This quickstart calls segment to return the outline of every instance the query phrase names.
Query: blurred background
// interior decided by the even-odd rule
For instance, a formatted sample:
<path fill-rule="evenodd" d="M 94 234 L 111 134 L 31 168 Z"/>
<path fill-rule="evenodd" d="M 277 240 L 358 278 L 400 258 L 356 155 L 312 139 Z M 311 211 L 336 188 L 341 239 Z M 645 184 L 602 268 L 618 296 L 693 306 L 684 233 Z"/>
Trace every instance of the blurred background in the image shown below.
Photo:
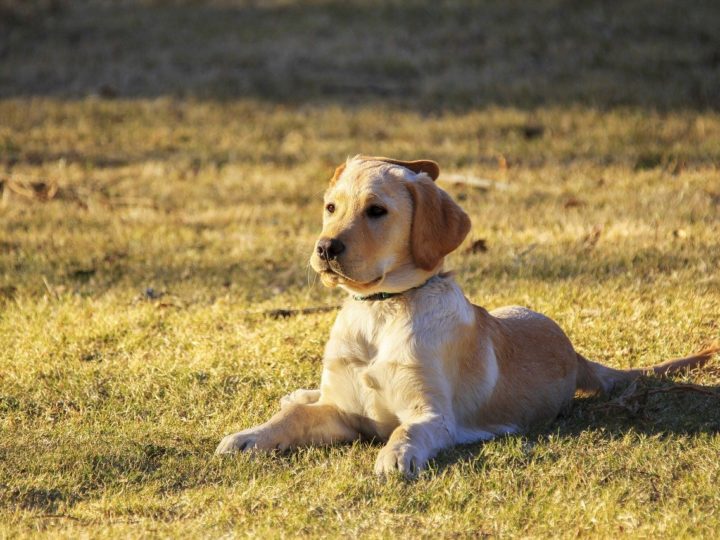
<path fill-rule="evenodd" d="M 601 107 L 629 105 L 662 109 L 716 109 L 720 104 L 720 10 L 714 1 L 649 0 L 580 2 L 567 0 L 517 1 L 452 1 L 230 0 L 117 0 L 1 0 L 0 5 L 0 97 L 52 96 L 57 97 L 148 98 L 166 96 L 218 99 L 252 98 L 279 104 L 322 103 L 356 104 L 377 101 L 430 112 L 496 105 L 521 107 L 580 104 Z"/>

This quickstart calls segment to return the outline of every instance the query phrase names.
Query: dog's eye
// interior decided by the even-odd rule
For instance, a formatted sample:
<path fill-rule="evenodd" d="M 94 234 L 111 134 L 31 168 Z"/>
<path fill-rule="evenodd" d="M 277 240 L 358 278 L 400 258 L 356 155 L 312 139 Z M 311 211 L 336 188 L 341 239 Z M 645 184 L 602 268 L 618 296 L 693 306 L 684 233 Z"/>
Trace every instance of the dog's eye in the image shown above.
<path fill-rule="evenodd" d="M 381 206 L 375 205 L 371 205 L 366 211 L 367 216 L 371 218 L 378 218 L 386 214 L 387 214 L 387 210 Z"/>
<path fill-rule="evenodd" d="M 331 214 L 335 212 L 335 205 L 332 203 L 328 203 L 325 208 L 327 212 Z"/>

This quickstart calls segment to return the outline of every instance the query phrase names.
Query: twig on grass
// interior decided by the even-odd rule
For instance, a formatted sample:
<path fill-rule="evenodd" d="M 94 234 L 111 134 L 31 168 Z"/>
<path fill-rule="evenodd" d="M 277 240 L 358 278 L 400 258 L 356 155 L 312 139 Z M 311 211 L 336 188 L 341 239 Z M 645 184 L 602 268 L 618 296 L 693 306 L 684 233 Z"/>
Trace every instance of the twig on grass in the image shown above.
<path fill-rule="evenodd" d="M 274 309 L 261 311 L 260 314 L 266 315 L 274 319 L 288 318 L 292 316 L 312 314 L 330 312 L 338 309 L 342 306 L 336 305 L 334 306 L 319 306 L 307 308 L 291 309 Z"/>
<path fill-rule="evenodd" d="M 81 519 L 74 516 L 67 515 L 61 514 L 42 514 L 44 515 L 34 516 L 34 519 L 66 519 L 81 522 Z"/>
<path fill-rule="evenodd" d="M 464 174 L 454 173 L 450 174 L 445 174 L 440 177 L 438 181 L 441 182 L 445 182 L 453 184 L 464 185 L 484 190 L 487 190 L 492 188 L 504 191 L 508 191 L 512 188 L 511 184 L 505 182 L 492 180 Z"/>

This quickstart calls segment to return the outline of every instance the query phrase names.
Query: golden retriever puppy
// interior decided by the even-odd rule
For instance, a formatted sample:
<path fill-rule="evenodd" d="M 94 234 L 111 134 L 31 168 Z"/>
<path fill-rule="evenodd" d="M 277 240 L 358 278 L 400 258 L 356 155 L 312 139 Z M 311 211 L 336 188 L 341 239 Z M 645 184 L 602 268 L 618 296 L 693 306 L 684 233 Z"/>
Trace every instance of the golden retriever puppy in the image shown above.
<path fill-rule="evenodd" d="M 470 219 L 446 192 L 434 185 L 440 169 L 433 160 L 402 161 L 385 158 L 356 156 L 337 168 L 326 192 L 322 232 L 310 261 L 326 286 L 343 288 L 350 294 L 333 326 L 325 351 L 320 390 L 299 390 L 282 399 L 281 410 L 266 423 L 225 437 L 215 452 L 286 449 L 303 445 L 331 444 L 366 437 L 387 441 L 377 457 L 375 472 L 413 474 L 424 467 L 437 452 L 452 445 L 487 440 L 499 435 L 518 433 L 552 420 L 571 404 L 576 391 L 606 392 L 619 382 L 648 373 L 664 374 L 704 363 L 720 348 L 714 347 L 694 356 L 647 368 L 623 371 L 592 362 L 579 355 L 561 328 L 548 317 L 521 307 L 507 307 L 489 312 L 467 300 L 451 275 L 443 272 L 443 258 L 459 246 L 470 230 Z"/>

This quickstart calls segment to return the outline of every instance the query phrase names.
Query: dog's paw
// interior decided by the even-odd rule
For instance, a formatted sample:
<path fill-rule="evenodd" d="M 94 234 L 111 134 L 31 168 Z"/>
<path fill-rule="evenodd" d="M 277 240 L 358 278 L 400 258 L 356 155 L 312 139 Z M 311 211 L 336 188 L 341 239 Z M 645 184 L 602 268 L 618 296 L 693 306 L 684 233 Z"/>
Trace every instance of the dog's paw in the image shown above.
<path fill-rule="evenodd" d="M 299 389 L 281 398 L 280 401 L 281 410 L 292 404 L 301 404 L 303 405 L 316 403 L 320 398 L 320 390 L 315 390 Z"/>
<path fill-rule="evenodd" d="M 226 436 L 222 439 L 215 452 L 216 455 L 223 454 L 229 454 L 239 452 L 284 450 L 288 448 L 289 444 L 280 437 L 273 436 L 273 430 L 268 430 L 260 428 L 253 428 Z"/>
<path fill-rule="evenodd" d="M 409 444 L 397 444 L 399 445 L 386 446 L 381 449 L 376 460 L 374 471 L 378 476 L 387 476 L 399 473 L 406 477 L 412 477 L 416 475 L 427 466 L 427 459 L 424 454 Z"/>
<path fill-rule="evenodd" d="M 256 447 L 258 438 L 253 429 L 244 431 L 225 436 L 221 441 L 215 451 L 215 455 L 223 454 L 227 454 L 245 451 L 248 451 Z"/>

